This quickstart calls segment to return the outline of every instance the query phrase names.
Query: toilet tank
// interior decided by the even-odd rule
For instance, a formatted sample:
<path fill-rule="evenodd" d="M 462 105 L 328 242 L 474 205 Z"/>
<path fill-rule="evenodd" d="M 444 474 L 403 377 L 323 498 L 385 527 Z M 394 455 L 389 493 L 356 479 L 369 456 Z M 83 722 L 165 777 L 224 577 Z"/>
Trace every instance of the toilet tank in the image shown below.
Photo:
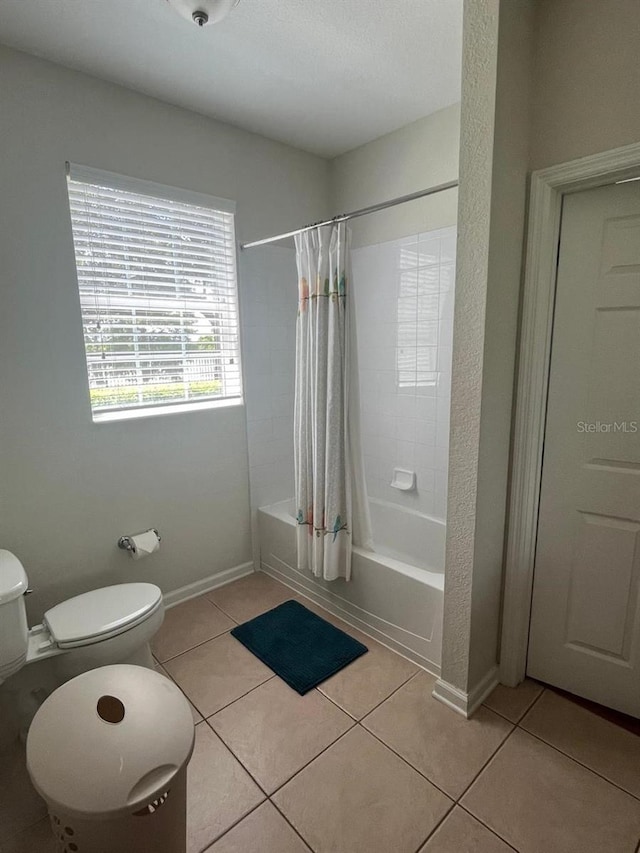
<path fill-rule="evenodd" d="M 0 683 L 22 667 L 26 660 L 28 644 L 28 631 L 24 595 L 28 587 L 27 575 L 19 559 L 9 551 L 0 549 Z"/>

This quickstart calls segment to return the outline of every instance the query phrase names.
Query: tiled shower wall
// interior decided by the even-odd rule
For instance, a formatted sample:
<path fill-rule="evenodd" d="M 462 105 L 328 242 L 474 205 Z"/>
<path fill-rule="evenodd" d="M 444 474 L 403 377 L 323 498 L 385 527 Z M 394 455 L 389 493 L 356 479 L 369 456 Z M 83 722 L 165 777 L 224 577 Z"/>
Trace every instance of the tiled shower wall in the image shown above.
<path fill-rule="evenodd" d="M 352 257 L 354 289 L 356 302 L 362 409 L 362 431 L 369 494 L 444 519 L 446 502 L 452 326 L 455 271 L 455 227 L 353 250 Z M 240 255 L 239 270 L 245 391 L 252 510 L 293 496 L 293 415 L 295 324 L 297 305 L 295 251 L 285 247 L 258 247 Z M 416 471 L 418 489 L 414 492 L 399 492 L 390 486 L 394 466 Z"/>
<path fill-rule="evenodd" d="M 456 233 L 455 226 L 354 250 L 352 256 L 354 291 L 356 300 L 363 443 L 367 484 L 370 496 L 392 502 L 442 519 L 446 517 L 447 477 Z M 390 486 L 395 467 L 417 472 L 417 490 L 409 492 L 400 491 Z"/>

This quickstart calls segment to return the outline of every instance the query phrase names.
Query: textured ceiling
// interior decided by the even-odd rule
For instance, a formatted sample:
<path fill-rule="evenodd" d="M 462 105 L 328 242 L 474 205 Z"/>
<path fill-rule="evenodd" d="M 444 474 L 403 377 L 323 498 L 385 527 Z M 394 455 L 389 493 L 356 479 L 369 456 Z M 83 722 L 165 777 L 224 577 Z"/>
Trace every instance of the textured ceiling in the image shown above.
<path fill-rule="evenodd" d="M 223 22 L 200 29 L 179 16 L 166 0 L 0 0 L 0 42 L 324 156 L 335 156 L 459 100 L 462 11 L 462 0 L 242 0 Z"/>

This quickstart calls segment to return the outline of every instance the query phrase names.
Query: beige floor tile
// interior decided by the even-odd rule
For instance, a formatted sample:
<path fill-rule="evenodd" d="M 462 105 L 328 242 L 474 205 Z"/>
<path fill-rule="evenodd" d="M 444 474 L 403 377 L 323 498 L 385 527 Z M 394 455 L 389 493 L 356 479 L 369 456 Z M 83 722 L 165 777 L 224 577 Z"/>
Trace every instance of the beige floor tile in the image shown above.
<path fill-rule="evenodd" d="M 265 797 L 259 788 L 207 724 L 203 722 L 196 727 L 196 741 L 193 755 L 188 768 L 187 821 L 188 853 L 196 853 L 215 841 L 224 832 L 260 803 Z"/>
<path fill-rule="evenodd" d="M 551 691 L 547 690 L 521 722 L 522 727 L 636 796 L 640 798 L 640 736 L 628 731 Z"/>
<path fill-rule="evenodd" d="M 57 853 L 56 840 L 52 832 L 49 819 L 45 818 L 2 844 L 0 850 L 4 853 Z"/>
<path fill-rule="evenodd" d="M 194 723 L 196 725 L 203 720 L 202 716 L 191 702 L 188 699 Z"/>
<path fill-rule="evenodd" d="M 187 699 L 193 718 L 194 724 L 197 724 L 203 720 L 202 716 L 188 699 Z M 163 675 L 167 678 L 172 681 L 171 677 L 161 664 L 156 663 L 155 670 Z"/>
<path fill-rule="evenodd" d="M 539 683 L 526 679 L 514 689 L 499 684 L 485 701 L 484 705 L 516 724 L 524 715 L 544 689 Z"/>
<path fill-rule="evenodd" d="M 287 600 L 295 597 L 294 591 L 275 580 L 263 572 L 255 572 L 245 577 L 207 593 L 207 597 L 222 610 L 238 623 L 242 623 L 251 619 Z"/>
<path fill-rule="evenodd" d="M 273 792 L 353 725 L 353 720 L 315 689 L 302 697 L 276 677 L 210 718 L 209 723 L 268 794 Z"/>
<path fill-rule="evenodd" d="M 512 853 L 513 849 L 482 824 L 457 805 L 450 813 L 426 844 L 422 847 L 419 853 Z"/>
<path fill-rule="evenodd" d="M 309 849 L 278 811 L 270 802 L 265 802 L 222 837 L 222 838 L 206 851 L 206 853 L 309 853 Z"/>
<path fill-rule="evenodd" d="M 235 623 L 207 598 L 203 596 L 188 601 L 166 610 L 163 624 L 151 643 L 154 657 L 159 661 L 163 662 L 227 631 L 234 627 Z"/>
<path fill-rule="evenodd" d="M 431 696 L 436 678 L 425 673 L 420 673 L 406 684 L 363 720 L 363 725 L 454 799 L 461 795 L 513 728 L 512 724 L 485 708 L 480 708 L 468 721 Z"/>
<path fill-rule="evenodd" d="M 414 853 L 450 807 L 450 800 L 378 741 L 358 726 L 351 730 L 304 769 L 274 795 L 273 800 L 316 853 Z"/>
<path fill-rule="evenodd" d="M 204 717 L 209 716 L 273 676 L 273 672 L 264 665 L 240 643 L 227 633 L 167 662 L 165 666 L 170 675 Z"/>
<path fill-rule="evenodd" d="M 0 843 L 35 823 L 47 815 L 46 806 L 31 784 L 26 767 L 26 751 L 24 745 L 17 740 L 0 753 Z"/>
<path fill-rule="evenodd" d="M 640 802 L 607 782 L 554 749 L 517 728 L 463 798 L 461 803 L 484 823 L 522 853 L 633 853 L 640 837 Z"/>
<path fill-rule="evenodd" d="M 319 690 L 356 719 L 361 719 L 420 669 L 416 665 L 354 629 L 349 629 L 349 633 L 367 646 L 368 652 L 363 655 L 320 685 Z"/>

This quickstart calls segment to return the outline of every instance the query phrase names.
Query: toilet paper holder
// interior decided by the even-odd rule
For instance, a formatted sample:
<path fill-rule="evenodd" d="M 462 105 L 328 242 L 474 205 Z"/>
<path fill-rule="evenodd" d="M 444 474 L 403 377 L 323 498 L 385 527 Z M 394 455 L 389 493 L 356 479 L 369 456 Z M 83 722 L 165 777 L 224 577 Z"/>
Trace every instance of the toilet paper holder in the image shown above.
<path fill-rule="evenodd" d="M 121 536 L 118 540 L 117 544 L 119 548 L 130 552 L 134 550 L 134 547 L 130 536 Z M 160 543 L 161 537 L 157 529 L 151 527 L 151 530 L 155 533 Z"/>

